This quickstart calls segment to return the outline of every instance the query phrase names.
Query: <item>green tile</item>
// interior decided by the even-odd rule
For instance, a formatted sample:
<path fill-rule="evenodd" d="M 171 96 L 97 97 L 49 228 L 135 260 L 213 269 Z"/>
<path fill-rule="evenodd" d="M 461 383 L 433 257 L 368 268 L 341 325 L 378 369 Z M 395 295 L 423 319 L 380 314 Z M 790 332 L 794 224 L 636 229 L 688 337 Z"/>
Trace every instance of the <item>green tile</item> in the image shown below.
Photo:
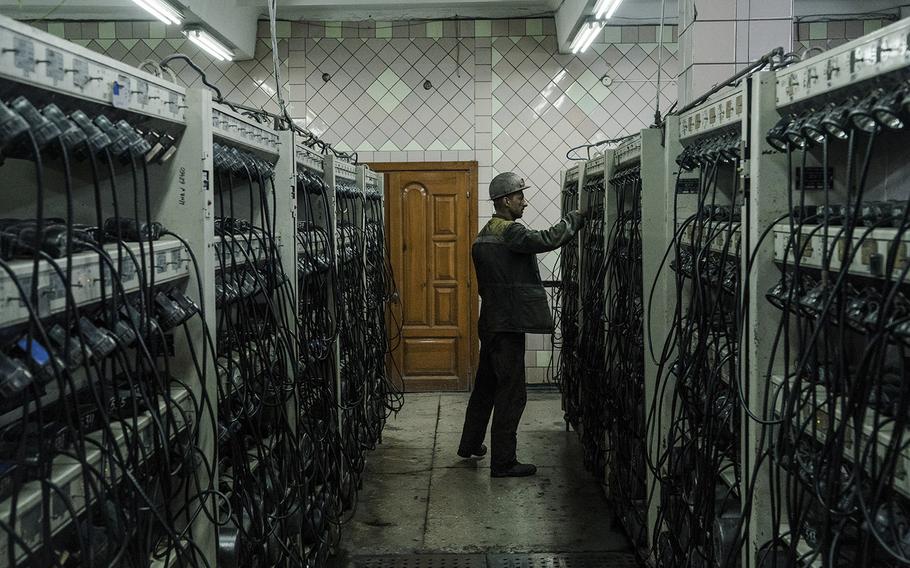
<path fill-rule="evenodd" d="M 606 26 L 603 31 L 604 37 L 604 43 L 620 43 L 622 34 L 622 28 L 618 26 Z"/>
<path fill-rule="evenodd" d="M 366 93 L 372 97 L 376 102 L 380 101 L 385 94 L 388 93 L 388 88 L 383 85 L 379 80 L 372 82 L 372 84 L 366 89 Z"/>
<path fill-rule="evenodd" d="M 62 38 L 64 37 L 64 24 L 61 22 L 49 22 L 47 31 L 52 34 Z"/>
<path fill-rule="evenodd" d="M 586 93 L 585 89 L 579 84 L 580 83 L 575 82 L 566 89 L 565 93 L 572 101 L 577 103 Z"/>
<path fill-rule="evenodd" d="M 149 22 L 149 38 L 166 38 L 166 29 L 165 25 L 161 22 Z"/>
<path fill-rule="evenodd" d="M 475 37 L 491 37 L 491 20 L 476 20 L 475 23 Z"/>
<path fill-rule="evenodd" d="M 443 23 L 440 21 L 433 21 L 431 22 L 427 22 L 426 27 L 427 37 L 439 39 L 443 36 Z"/>
<path fill-rule="evenodd" d="M 586 69 L 577 80 L 579 84 L 587 90 L 589 90 L 596 85 L 600 83 L 599 78 L 594 75 L 590 70 Z"/>
<path fill-rule="evenodd" d="M 99 22 L 98 38 L 112 39 L 116 38 L 116 29 L 115 22 Z M 162 28 L 163 30 L 163 23 Z"/>
<path fill-rule="evenodd" d="M 400 103 L 399 99 L 394 96 L 390 91 L 380 99 L 379 104 L 387 113 L 391 113 Z"/>
<path fill-rule="evenodd" d="M 546 367 L 550 364 L 551 353 L 550 351 L 536 351 L 536 361 L 538 367 Z"/>
<path fill-rule="evenodd" d="M 342 28 L 340 22 L 325 22 L 325 37 L 330 38 L 341 38 L 342 34 Z"/>
<path fill-rule="evenodd" d="M 291 36 L 291 21 L 276 21 L 276 31 L 277 37 L 286 38 Z"/>
<path fill-rule="evenodd" d="M 376 22 L 376 38 L 392 38 L 392 22 Z"/>
<path fill-rule="evenodd" d="M 407 84 L 400 80 L 391 87 L 390 91 L 399 101 L 403 101 L 412 91 L 412 90 Z"/>
<path fill-rule="evenodd" d="M 810 24 L 810 35 L 809 39 L 813 40 L 817 40 L 826 39 L 827 33 L 827 24 L 823 22 L 814 22 Z"/>
<path fill-rule="evenodd" d="M 540 19 L 527 19 L 526 22 L 527 31 L 527 35 L 532 36 L 539 36 L 543 35 L 543 21 Z"/>
<path fill-rule="evenodd" d="M 377 79 L 388 89 L 395 85 L 395 83 L 399 81 L 399 77 L 390 68 L 386 68 L 383 72 Z"/>
<path fill-rule="evenodd" d="M 881 28 L 882 24 L 881 20 L 864 20 L 863 24 L 864 28 L 864 33 L 866 34 L 871 33 Z"/>

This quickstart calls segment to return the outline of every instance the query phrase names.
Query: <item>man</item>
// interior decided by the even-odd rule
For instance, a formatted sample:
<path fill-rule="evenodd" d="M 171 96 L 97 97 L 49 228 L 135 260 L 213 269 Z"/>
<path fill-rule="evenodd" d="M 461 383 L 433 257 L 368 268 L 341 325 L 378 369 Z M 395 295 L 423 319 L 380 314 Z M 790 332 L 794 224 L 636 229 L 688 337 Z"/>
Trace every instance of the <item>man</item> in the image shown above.
<path fill-rule="evenodd" d="M 480 358 L 474 389 L 468 405 L 458 455 L 464 458 L 485 456 L 487 449 L 483 442 L 487 426 L 492 411 L 491 444 L 492 448 L 491 477 L 521 477 L 535 475 L 535 465 L 519 463 L 516 457 L 517 428 L 526 404 L 525 361 L 525 333 L 553 333 L 554 323 L 539 273 L 536 254 L 554 250 L 568 243 L 583 225 L 585 216 L 582 212 L 572 212 L 558 224 L 544 231 L 535 231 L 518 222 L 528 204 L 523 191 L 529 188 L 517 174 L 510 172 L 497 175 L 489 186 L 490 200 L 494 203 L 495 215 L 480 232 L 472 247 L 473 260 L 477 275 L 482 303 L 478 327 L 481 344 Z"/>

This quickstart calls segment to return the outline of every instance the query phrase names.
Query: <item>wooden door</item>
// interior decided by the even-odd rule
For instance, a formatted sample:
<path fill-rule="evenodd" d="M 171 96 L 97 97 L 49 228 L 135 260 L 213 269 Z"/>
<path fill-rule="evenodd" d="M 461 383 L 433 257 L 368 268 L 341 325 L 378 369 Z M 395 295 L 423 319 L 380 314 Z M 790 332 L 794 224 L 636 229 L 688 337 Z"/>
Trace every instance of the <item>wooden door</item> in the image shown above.
<path fill-rule="evenodd" d="M 477 305 L 470 251 L 477 224 L 476 162 L 450 162 L 446 163 L 399 163 L 370 165 L 386 174 L 386 205 L 390 257 L 401 301 L 393 309 L 403 331 L 399 347 L 393 354 L 394 362 L 402 373 L 404 390 L 414 392 L 467 390 L 472 382 Z"/>

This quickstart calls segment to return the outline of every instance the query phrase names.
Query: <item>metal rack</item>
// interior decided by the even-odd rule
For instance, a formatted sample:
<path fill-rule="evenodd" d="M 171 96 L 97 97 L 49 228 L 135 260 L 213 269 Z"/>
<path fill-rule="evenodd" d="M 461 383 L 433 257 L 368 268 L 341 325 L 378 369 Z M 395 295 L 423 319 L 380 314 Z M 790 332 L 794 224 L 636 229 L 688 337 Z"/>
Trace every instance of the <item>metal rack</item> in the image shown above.
<path fill-rule="evenodd" d="M 717 376 L 740 393 L 737 463 L 728 459 L 720 464 L 719 479 L 744 497 L 737 507 L 720 511 L 712 529 L 741 551 L 726 566 L 767 567 L 777 557 L 777 566 L 827 566 L 828 543 L 814 543 L 787 519 L 795 513 L 783 505 L 781 524 L 774 530 L 772 483 L 788 483 L 788 466 L 769 447 L 786 416 L 802 424 L 814 424 L 806 438 L 823 446 L 832 432 L 845 432 L 846 443 L 842 458 L 851 471 L 880 472 L 882 461 L 854 462 L 857 443 L 866 457 L 874 446 L 879 457 L 894 455 L 893 499 L 908 497 L 908 457 L 904 451 L 906 432 L 899 441 L 893 420 L 879 410 L 863 410 L 861 420 L 836 409 L 815 409 L 808 401 L 843 396 L 826 390 L 821 379 L 799 378 L 802 402 L 787 410 L 783 393 L 797 384 L 796 377 L 786 378 L 784 352 L 796 352 L 800 344 L 779 345 L 779 311 L 768 301 L 782 281 L 781 273 L 797 265 L 802 273 L 821 279 L 820 273 L 841 274 L 859 287 L 892 286 L 907 265 L 908 233 L 896 224 L 862 225 L 852 234 L 838 225 L 826 229 L 827 205 L 857 194 L 844 180 L 849 157 L 831 134 L 823 151 L 821 135 L 803 163 L 799 143 L 791 140 L 792 164 L 782 147 L 788 135 L 808 135 L 812 115 L 832 111 L 845 101 L 847 110 L 889 105 L 891 95 L 910 77 L 910 22 L 900 21 L 879 31 L 775 72 L 759 71 L 682 116 L 669 116 L 663 129 L 641 131 L 643 269 L 645 288 L 645 388 L 649 411 L 648 444 L 651 467 L 648 474 L 648 542 L 640 551 L 651 566 L 670 566 L 660 532 L 686 530 L 667 515 L 668 501 L 661 495 L 669 475 L 668 461 L 674 460 L 668 440 L 668 403 L 679 388 L 676 372 L 666 372 L 677 354 L 660 352 L 673 331 L 677 311 L 674 277 L 667 260 L 677 248 L 691 247 L 700 237 L 685 221 L 700 207 L 691 191 L 694 175 L 676 161 L 687 149 L 726 131 L 731 133 L 727 146 L 706 144 L 706 152 L 738 151 L 738 169 L 722 182 L 735 191 L 719 190 L 739 212 L 741 221 L 706 219 L 704 232 L 719 235 L 704 246 L 705 254 L 727 254 L 743 284 L 737 297 L 744 312 L 736 344 L 709 346 L 717 359 L 736 358 L 736 365 Z M 879 127 L 879 151 L 871 158 L 864 197 L 873 204 L 869 215 L 897 216 L 886 208 L 907 201 L 903 135 Z M 798 563 L 785 551 L 791 544 Z M 854 565 L 871 561 L 856 556 Z M 794 206 L 800 207 L 800 217 L 795 217 Z M 623 152 L 614 149 L 614 161 Z"/>
<path fill-rule="evenodd" d="M 180 522 L 191 523 L 193 545 L 201 565 L 217 566 L 219 530 L 211 516 L 196 513 L 200 505 L 217 512 L 219 504 L 214 494 L 196 494 L 209 483 L 208 472 L 219 475 L 216 465 L 217 429 L 210 417 L 218 416 L 217 350 L 207 334 L 216 331 L 216 282 L 225 268 L 218 259 L 231 250 L 234 257 L 256 262 L 271 253 L 258 232 L 249 240 L 215 236 L 215 219 L 219 214 L 215 192 L 215 145 L 230 146 L 264 159 L 274 166 L 274 196 L 268 196 L 268 208 L 274 212 L 274 254 L 289 280 L 287 292 L 294 299 L 284 316 L 288 322 L 298 322 L 298 280 L 306 267 L 299 262 L 305 252 L 298 245 L 299 172 L 315 172 L 327 183 L 328 216 L 317 210 L 314 219 L 326 232 L 328 249 L 339 250 L 335 190 L 342 179 L 357 187 L 357 230 L 362 234 L 368 222 L 384 223 L 382 178 L 367 168 L 314 152 L 298 143 L 291 131 L 278 131 L 213 100 L 208 90 L 186 89 L 7 18 L 0 18 L 0 88 L 7 93 L 23 94 L 37 103 L 54 102 L 67 112 L 78 109 L 126 120 L 137 127 L 161 133 L 160 146 L 151 150 L 157 161 L 150 214 L 184 240 L 166 236 L 154 242 L 154 255 L 137 243 L 103 245 L 115 266 L 122 266 L 120 283 L 126 295 L 139 292 L 141 276 L 154 273 L 155 284 L 176 287 L 200 307 L 199 315 L 186 321 L 186 341 L 174 341 L 170 373 L 187 388 L 173 386 L 167 403 L 182 410 L 185 420 L 174 424 L 173 437 L 191 425 L 198 429 L 198 449 L 204 460 L 196 460 L 198 485 L 169 506 L 182 514 Z M 72 254 L 71 301 L 80 308 L 103 303 L 102 282 L 111 287 L 110 274 L 102 269 L 98 253 L 88 250 Z M 23 485 L 14 514 L 22 543 L 34 549 L 42 547 L 43 508 L 40 481 Z M 66 258 L 59 258 L 55 267 L 45 260 L 39 266 L 37 317 L 53 316 L 66 308 L 67 297 L 60 271 L 67 271 Z M 79 514 L 90 500 L 82 488 L 81 463 L 62 457 L 53 460 L 49 479 Z M 23 325 L 30 317 L 11 278 L 4 273 L 0 277 L 0 328 Z M 154 420 L 146 413 L 128 425 L 114 422 L 116 436 L 105 445 L 148 447 Z M 72 189 L 76 221 L 91 219 L 92 187 L 85 172 L 77 170 Z M 26 216 L 33 207 L 34 194 L 10 191 L 6 185 L 4 216 Z M 75 521 L 59 499 L 51 504 L 47 521 L 52 536 Z M 34 168 L 9 158 L 3 168 L 8 180 L 30 177 Z M 14 260 L 9 265 L 25 288 L 31 287 L 32 260 Z M 56 189 L 46 194 L 45 211 L 58 212 L 66 210 L 64 193 Z M 110 469 L 112 483 L 124 475 L 110 464 L 101 464 L 101 450 L 85 455 L 88 466 Z M 341 359 L 336 336 L 331 376 L 341 394 Z M 307 346 L 296 343 L 286 363 L 290 369 L 302 364 Z M 257 206 L 238 204 L 238 216 L 256 220 L 263 213 Z M 326 545 L 318 550 L 302 547 L 314 563 L 323 562 L 330 549 Z M 0 520 L 9 526 L 11 515 L 10 498 L 0 500 Z M 7 548 L 12 541 L 5 536 L 0 537 L 0 565 L 7 565 Z M 13 409 L 0 416 L 0 425 L 15 421 L 22 413 Z M 361 207 L 368 195 L 379 203 L 379 209 Z M 117 173 L 116 183 L 132 184 L 129 173 Z M 208 406 L 202 416 L 193 416 L 203 398 Z M 132 259 L 147 256 L 147 273 Z M 22 562 L 27 552 L 17 545 L 13 555 Z M 48 178 L 49 187 L 61 182 L 54 172 Z M 365 263 L 368 252 L 364 246 L 356 252 Z M 292 422 L 298 418 L 297 408 L 289 412 Z M 49 391 L 44 400 L 62 395 Z M 383 259 L 368 259 L 384 268 Z M 77 376 L 75 385 L 84 384 L 85 379 Z"/>

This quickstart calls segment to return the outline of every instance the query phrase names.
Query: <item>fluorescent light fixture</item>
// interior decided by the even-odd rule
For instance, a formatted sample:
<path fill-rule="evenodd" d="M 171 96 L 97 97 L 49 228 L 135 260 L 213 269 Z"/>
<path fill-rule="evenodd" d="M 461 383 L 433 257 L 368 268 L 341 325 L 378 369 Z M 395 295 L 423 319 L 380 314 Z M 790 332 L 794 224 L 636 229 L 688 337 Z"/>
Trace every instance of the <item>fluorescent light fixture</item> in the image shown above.
<path fill-rule="evenodd" d="M 232 60 L 234 55 L 232 51 L 230 50 L 205 30 L 198 28 L 186 28 L 182 31 L 187 38 L 219 61 Z"/>
<path fill-rule="evenodd" d="M 134 3 L 142 8 L 160 21 L 167 25 L 179 25 L 182 20 L 182 15 L 170 5 L 162 0 L 133 0 Z"/>
<path fill-rule="evenodd" d="M 596 22 L 586 22 L 578 32 L 575 37 L 570 47 L 573 54 L 583 53 L 588 49 L 603 28 L 603 24 Z"/>
<path fill-rule="evenodd" d="M 597 0 L 594 10 L 595 19 L 611 19 L 623 0 Z"/>

